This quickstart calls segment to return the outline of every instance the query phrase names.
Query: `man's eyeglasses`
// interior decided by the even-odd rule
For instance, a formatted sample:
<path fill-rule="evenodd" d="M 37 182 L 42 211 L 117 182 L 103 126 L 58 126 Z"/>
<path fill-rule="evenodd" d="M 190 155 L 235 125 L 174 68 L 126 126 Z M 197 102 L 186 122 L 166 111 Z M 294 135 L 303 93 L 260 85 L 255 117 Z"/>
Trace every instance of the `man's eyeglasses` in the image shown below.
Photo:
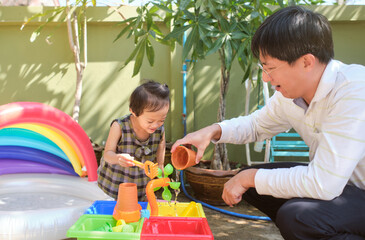
<path fill-rule="evenodd" d="M 272 71 L 267 71 L 265 70 L 260 62 L 257 63 L 257 64 L 260 69 L 270 78 L 272 78 L 270 75 L 270 73 L 274 72 L 276 70 L 282 66 L 284 65 L 284 63 L 274 69 L 270 70 Z"/>

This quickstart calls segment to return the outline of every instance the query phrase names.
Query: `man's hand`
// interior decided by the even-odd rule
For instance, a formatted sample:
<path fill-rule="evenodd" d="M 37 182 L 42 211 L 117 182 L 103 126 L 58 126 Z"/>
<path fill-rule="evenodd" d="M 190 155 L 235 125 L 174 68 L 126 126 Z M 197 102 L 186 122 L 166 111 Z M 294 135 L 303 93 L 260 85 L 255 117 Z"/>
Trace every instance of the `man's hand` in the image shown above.
<path fill-rule="evenodd" d="M 251 187 L 255 187 L 255 185 L 254 181 L 257 170 L 258 169 L 246 169 L 248 170 L 244 170 L 233 177 L 227 182 L 225 183 L 223 192 L 222 197 L 226 204 L 232 207 L 234 206 L 232 205 L 238 204 L 242 199 L 242 195 Z"/>
<path fill-rule="evenodd" d="M 184 138 L 177 140 L 173 145 L 170 152 L 174 152 L 177 146 L 182 145 L 192 145 L 196 147 L 197 148 L 196 163 L 200 163 L 199 162 L 203 156 L 205 150 L 210 143 L 212 139 L 217 140 L 220 138 L 221 134 L 221 129 L 219 125 L 218 124 L 214 124 L 209 126 L 192 133 L 187 134 Z"/>

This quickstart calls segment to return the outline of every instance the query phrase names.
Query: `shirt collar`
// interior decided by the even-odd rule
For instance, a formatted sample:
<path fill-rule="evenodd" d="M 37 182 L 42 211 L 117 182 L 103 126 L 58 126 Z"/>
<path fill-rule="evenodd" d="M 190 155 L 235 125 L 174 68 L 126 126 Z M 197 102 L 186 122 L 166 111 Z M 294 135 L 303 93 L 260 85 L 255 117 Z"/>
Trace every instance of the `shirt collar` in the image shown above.
<path fill-rule="evenodd" d="M 340 62 L 335 60 L 331 60 L 326 67 L 324 72 L 322 76 L 315 94 L 312 100 L 312 102 L 321 100 L 322 99 L 326 97 L 330 91 L 334 88 L 340 66 Z"/>

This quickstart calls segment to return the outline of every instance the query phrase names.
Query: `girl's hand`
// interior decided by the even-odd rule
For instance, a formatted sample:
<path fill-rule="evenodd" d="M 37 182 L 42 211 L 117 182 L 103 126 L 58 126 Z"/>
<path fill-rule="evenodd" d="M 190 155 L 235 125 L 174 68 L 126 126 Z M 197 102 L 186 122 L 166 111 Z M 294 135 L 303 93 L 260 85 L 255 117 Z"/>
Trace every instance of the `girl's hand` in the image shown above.
<path fill-rule="evenodd" d="M 133 164 L 134 157 L 133 157 L 128 154 L 123 153 L 121 154 L 117 154 L 117 156 L 118 164 L 123 167 L 128 167 L 135 166 L 134 162 Z"/>

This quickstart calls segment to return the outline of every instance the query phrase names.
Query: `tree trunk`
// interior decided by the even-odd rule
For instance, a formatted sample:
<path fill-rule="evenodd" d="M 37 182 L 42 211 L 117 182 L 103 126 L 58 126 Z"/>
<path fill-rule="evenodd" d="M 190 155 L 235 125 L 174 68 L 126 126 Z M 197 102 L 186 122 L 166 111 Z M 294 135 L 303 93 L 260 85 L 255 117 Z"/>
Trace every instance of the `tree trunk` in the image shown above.
<path fill-rule="evenodd" d="M 224 55 L 225 54 L 220 51 L 219 51 L 221 63 L 221 69 L 220 92 L 220 98 L 217 119 L 218 122 L 225 120 L 226 100 L 226 96 L 228 88 L 228 85 L 230 77 L 230 71 L 226 70 Z M 214 150 L 214 155 L 213 160 L 211 164 L 211 169 L 220 170 L 230 170 L 230 166 L 228 158 L 228 154 L 226 146 L 226 144 L 216 144 Z"/>
<path fill-rule="evenodd" d="M 82 81 L 84 70 L 86 66 L 87 62 L 87 48 L 86 41 L 87 35 L 86 37 L 87 31 L 86 17 L 84 14 L 84 19 L 83 34 L 81 34 L 84 40 L 84 61 L 82 62 L 80 57 L 81 53 L 81 49 L 79 39 L 80 34 L 78 30 L 78 22 L 77 17 L 75 13 L 71 17 L 70 11 L 70 7 L 69 0 L 66 1 L 67 7 L 67 26 L 69 42 L 70 48 L 73 53 L 75 62 L 75 66 L 77 74 L 76 84 L 75 99 L 72 116 L 77 123 L 79 119 L 80 108 L 80 104 L 82 95 Z M 73 21 L 73 26 L 72 24 Z"/>

